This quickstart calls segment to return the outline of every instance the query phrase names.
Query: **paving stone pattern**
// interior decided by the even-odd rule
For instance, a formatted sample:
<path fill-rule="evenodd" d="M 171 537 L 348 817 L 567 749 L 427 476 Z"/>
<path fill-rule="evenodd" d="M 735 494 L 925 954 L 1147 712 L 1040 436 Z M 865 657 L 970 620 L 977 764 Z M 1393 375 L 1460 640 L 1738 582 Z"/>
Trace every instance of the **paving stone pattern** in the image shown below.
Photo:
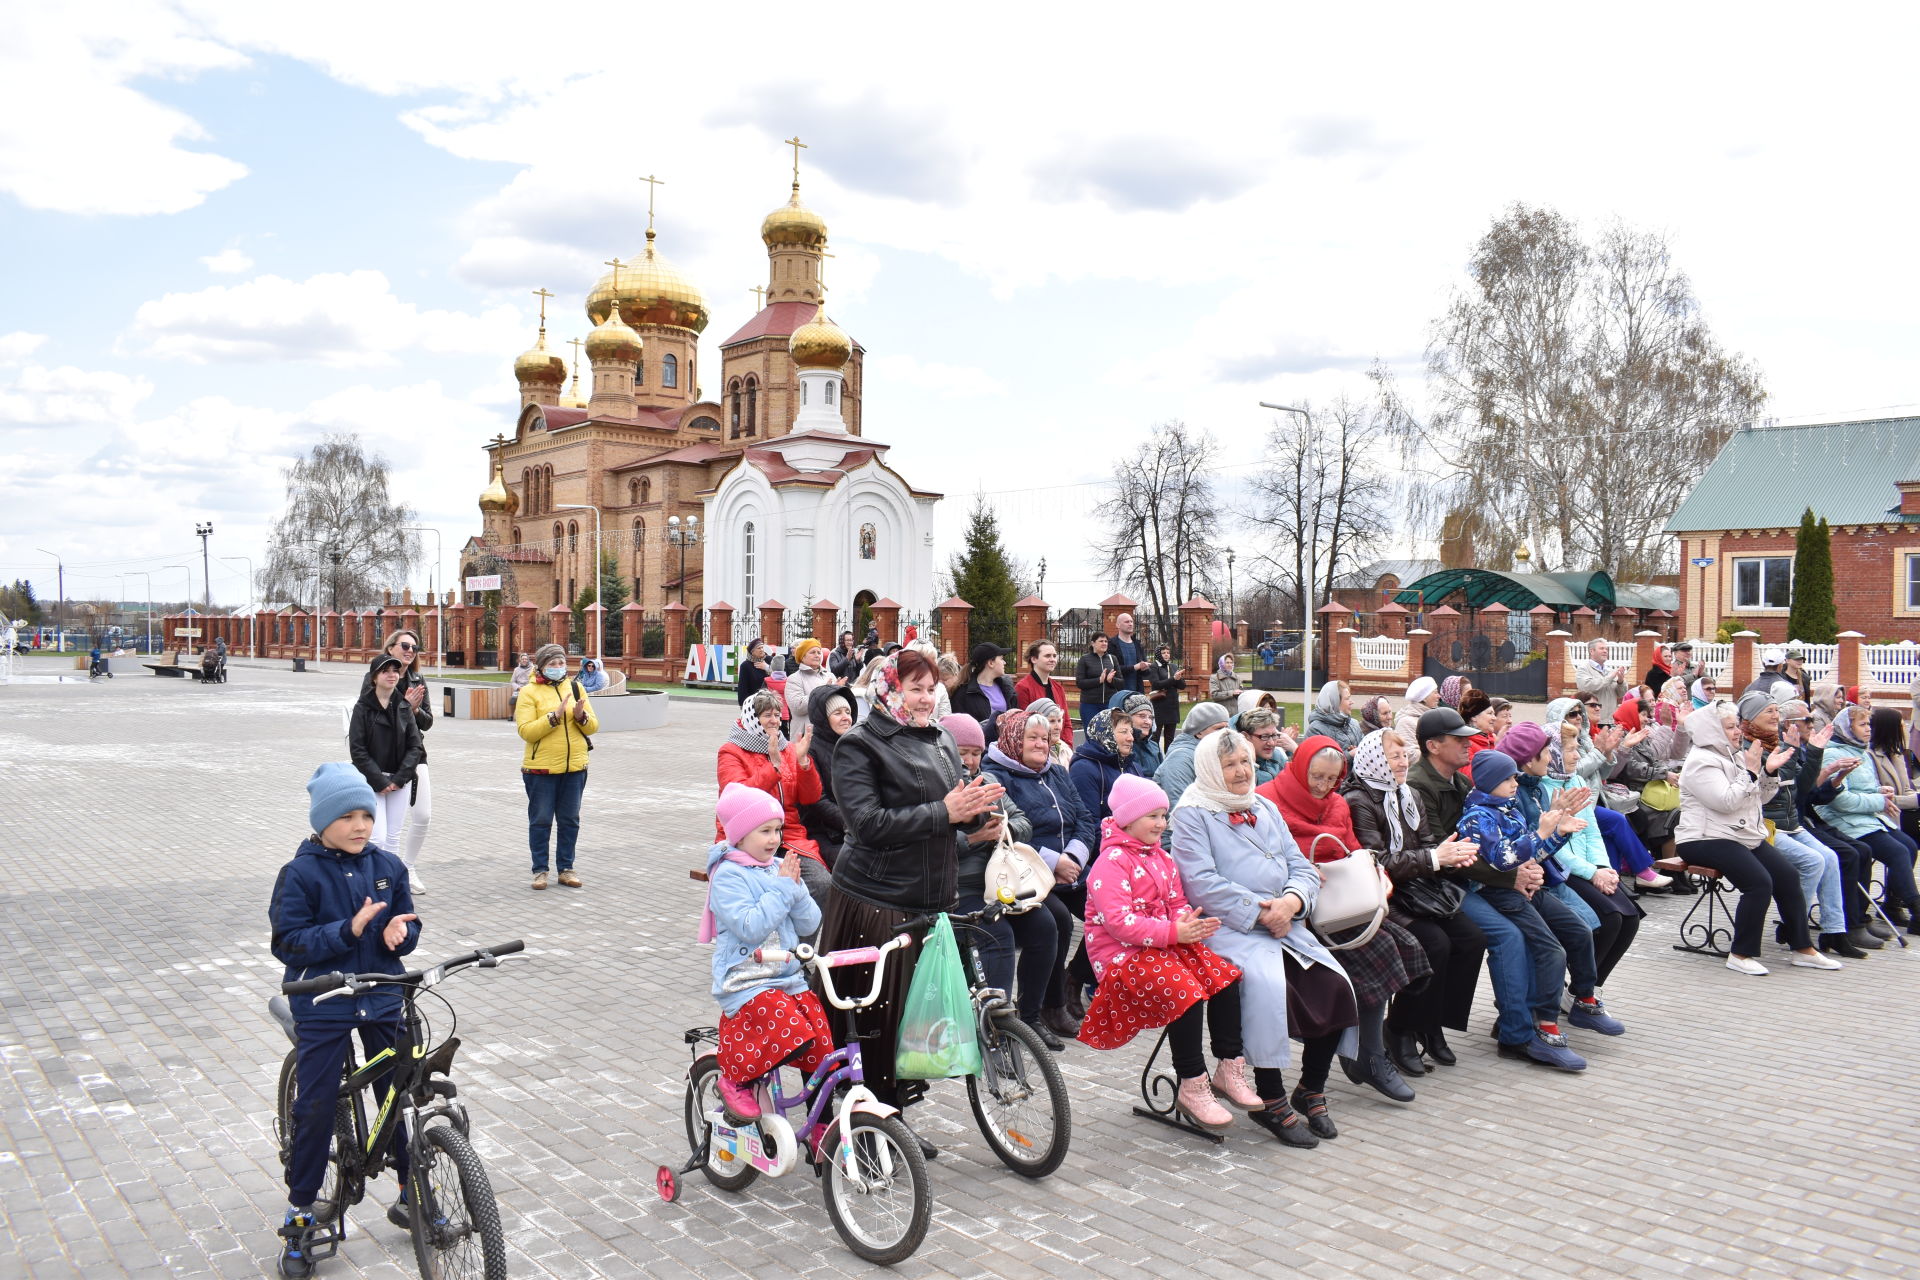
<path fill-rule="evenodd" d="M 930 1236 L 901 1276 L 1146 1278 L 1197 1273 L 1313 1276 L 1913 1276 L 1920 1268 L 1913 1064 L 1920 1053 L 1920 950 L 1881 953 L 1838 974 L 1788 969 L 1756 981 L 1668 947 L 1684 900 L 1654 900 L 1639 945 L 1615 976 L 1608 997 L 1631 1031 L 1619 1040 L 1572 1033 L 1593 1069 L 1576 1078 L 1494 1057 L 1485 988 L 1459 1066 L 1417 1082 L 1421 1100 L 1403 1109 L 1335 1077 L 1331 1099 L 1343 1136 L 1310 1152 L 1287 1150 L 1243 1123 L 1217 1148 L 1129 1114 L 1144 1044 L 1108 1055 L 1074 1045 L 1062 1056 L 1074 1103 L 1073 1153 L 1056 1177 L 1030 1184 L 997 1164 L 974 1129 L 958 1084 L 940 1085 L 912 1119 L 944 1152 L 930 1170 L 938 1204 Z M 264 1011 L 281 969 L 267 952 L 266 906 L 274 873 L 306 832 L 303 784 L 317 761 L 345 758 L 342 712 L 356 686 L 351 675 L 236 664 L 225 687 L 146 678 L 0 688 L 0 818 L 9 869 L 0 942 L 0 1276 L 271 1275 L 284 1191 L 271 1134 L 272 1093 L 286 1042 Z M 523 937 L 534 962 L 449 983 L 464 1043 L 456 1073 L 501 1202 L 514 1276 L 821 1276 L 868 1271 L 841 1247 L 805 1171 L 728 1197 L 694 1175 L 680 1204 L 662 1205 L 653 1188 L 655 1164 L 682 1158 L 683 1027 L 712 1022 L 706 952 L 691 941 L 701 893 L 685 876 L 707 845 L 715 752 L 730 709 L 675 702 L 668 730 L 605 737 L 593 760 L 579 865 L 586 888 L 529 892 L 517 744 L 507 724 L 441 721 L 429 737 L 436 810 L 425 856 L 422 957 Z M 323 1275 L 394 1278 L 415 1273 L 408 1237 L 383 1221 L 389 1180 L 352 1214 L 353 1234 Z"/>

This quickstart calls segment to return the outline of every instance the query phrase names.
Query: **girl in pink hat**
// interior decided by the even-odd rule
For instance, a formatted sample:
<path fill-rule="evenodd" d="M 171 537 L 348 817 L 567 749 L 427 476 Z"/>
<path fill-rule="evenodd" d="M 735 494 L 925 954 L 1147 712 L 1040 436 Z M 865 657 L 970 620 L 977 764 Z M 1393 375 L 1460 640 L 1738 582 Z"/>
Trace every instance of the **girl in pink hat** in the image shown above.
<path fill-rule="evenodd" d="M 1127 1045 L 1140 1031 L 1166 1027 L 1179 1086 L 1174 1105 L 1186 1117 L 1211 1132 L 1228 1128 L 1233 1117 L 1213 1095 L 1216 1088 L 1237 1106 L 1251 1110 L 1261 1104 L 1246 1077 L 1241 1043 L 1238 969 L 1203 943 L 1220 925 L 1188 904 L 1174 860 L 1159 844 L 1170 822 L 1167 795 L 1150 780 L 1129 773 L 1118 778 L 1109 797 L 1112 816 L 1102 823 L 1101 853 L 1090 874 L 1085 921 L 1087 951 L 1099 982 L 1078 1039 L 1100 1050 Z M 1210 1080 L 1201 1051 L 1203 1015 L 1208 1025 L 1218 1068 Z"/>

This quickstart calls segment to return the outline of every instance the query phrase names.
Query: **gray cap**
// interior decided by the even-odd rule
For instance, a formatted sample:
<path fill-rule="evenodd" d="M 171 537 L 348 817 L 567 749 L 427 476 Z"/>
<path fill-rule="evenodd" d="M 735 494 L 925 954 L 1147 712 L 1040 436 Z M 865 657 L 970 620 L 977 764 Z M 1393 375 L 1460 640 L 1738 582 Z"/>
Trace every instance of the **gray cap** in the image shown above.
<path fill-rule="evenodd" d="M 1227 711 L 1216 702 L 1204 701 L 1196 704 L 1191 708 L 1182 726 L 1183 731 L 1196 737 L 1209 730 L 1227 723 L 1229 718 Z"/>
<path fill-rule="evenodd" d="M 1749 690 L 1740 697 L 1736 705 L 1739 717 L 1743 722 L 1752 720 L 1775 703 L 1768 692 L 1759 690 Z"/>

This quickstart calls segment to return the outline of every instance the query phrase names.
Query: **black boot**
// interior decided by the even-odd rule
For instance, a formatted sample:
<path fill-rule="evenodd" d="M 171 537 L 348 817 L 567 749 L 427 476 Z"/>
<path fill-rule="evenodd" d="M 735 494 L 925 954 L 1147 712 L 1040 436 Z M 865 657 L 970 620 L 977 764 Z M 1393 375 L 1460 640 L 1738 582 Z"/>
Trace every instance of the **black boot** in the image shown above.
<path fill-rule="evenodd" d="M 1388 1031 L 1387 1041 L 1390 1058 L 1404 1075 L 1425 1075 L 1430 1069 L 1422 1059 L 1418 1042 L 1413 1034 Z"/>
<path fill-rule="evenodd" d="M 1883 911 L 1887 922 L 1896 928 L 1909 927 L 1913 922 L 1906 907 L 1899 904 L 1889 903 L 1884 906 Z"/>
<path fill-rule="evenodd" d="M 1301 1148 L 1316 1148 L 1320 1140 L 1310 1130 L 1309 1123 L 1284 1099 L 1266 1101 L 1262 1107 L 1247 1114 L 1253 1123 L 1269 1131 L 1283 1144 Z"/>
<path fill-rule="evenodd" d="M 1077 1038 L 1080 1028 L 1080 1019 L 1073 1017 L 1064 1007 L 1042 1008 L 1039 1021 L 1041 1025 L 1049 1029 L 1063 1040 Z"/>
<path fill-rule="evenodd" d="M 1338 1130 L 1328 1111 L 1326 1095 L 1322 1092 L 1316 1093 L 1297 1087 L 1293 1092 L 1290 1099 L 1291 1106 L 1306 1119 L 1309 1129 L 1316 1138 L 1333 1139 L 1338 1137 Z"/>
<path fill-rule="evenodd" d="M 1884 949 L 1885 941 L 1865 924 L 1851 929 L 1847 936 L 1850 943 L 1857 948 L 1869 951 Z"/>
<path fill-rule="evenodd" d="M 1024 1018 L 1020 1020 L 1035 1032 L 1049 1051 L 1056 1053 L 1063 1052 L 1065 1045 L 1039 1016 L 1030 1019 Z"/>
<path fill-rule="evenodd" d="M 1820 951 L 1852 959 L 1863 959 L 1869 957 L 1867 951 L 1853 945 L 1846 933 L 1829 933 L 1820 935 L 1819 944 Z"/>
<path fill-rule="evenodd" d="M 1365 1064 L 1365 1073 L 1361 1082 L 1369 1085 L 1389 1099 L 1403 1103 L 1409 1103 L 1415 1100 L 1415 1092 L 1405 1081 L 1390 1059 L 1384 1054 L 1377 1054 L 1370 1057 Z"/>
<path fill-rule="evenodd" d="M 1437 1025 L 1426 1030 L 1422 1037 L 1425 1053 L 1435 1063 L 1442 1066 L 1451 1066 L 1457 1064 L 1457 1058 L 1449 1046 L 1443 1029 Z"/>

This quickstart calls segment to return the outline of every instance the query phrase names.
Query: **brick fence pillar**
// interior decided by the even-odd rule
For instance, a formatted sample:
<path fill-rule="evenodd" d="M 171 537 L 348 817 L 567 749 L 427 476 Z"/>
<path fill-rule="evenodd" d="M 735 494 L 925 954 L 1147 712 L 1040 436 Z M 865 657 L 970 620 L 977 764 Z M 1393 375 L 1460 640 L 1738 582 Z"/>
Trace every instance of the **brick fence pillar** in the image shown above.
<path fill-rule="evenodd" d="M 1407 647 L 1406 666 L 1408 684 L 1424 675 L 1424 669 L 1426 645 L 1431 633 L 1423 628 L 1413 628 L 1406 632 Z"/>
<path fill-rule="evenodd" d="M 830 651 L 838 644 L 837 629 L 839 606 L 830 600 L 823 599 L 814 602 L 811 612 L 811 637 Z"/>
<path fill-rule="evenodd" d="M 539 607 L 530 601 L 523 601 L 513 609 L 514 621 L 512 629 L 513 642 L 510 647 L 517 653 L 530 653 L 540 645 L 536 637 L 536 623 Z M 514 665 L 503 652 L 503 666 L 509 670 Z"/>
<path fill-rule="evenodd" d="M 547 611 L 548 625 L 548 641 L 570 650 L 571 630 L 571 609 L 564 604 L 556 604 Z"/>
<path fill-rule="evenodd" d="M 641 658 L 644 611 L 638 602 L 630 602 L 618 611 L 620 620 L 623 658 L 630 673 L 633 668 L 632 664 Z"/>
<path fill-rule="evenodd" d="M 784 643 L 785 606 L 777 600 L 767 600 L 758 607 L 759 636 L 763 643 L 770 647 L 777 647 Z"/>
<path fill-rule="evenodd" d="M 1862 641 L 1866 638 L 1862 633 L 1852 630 L 1838 634 L 1835 670 L 1835 680 L 1843 686 L 1868 685 L 1868 674 L 1863 665 Z M 1863 687 L 1863 697 L 1871 701 L 1872 687 Z"/>
<path fill-rule="evenodd" d="M 1755 646 L 1760 636 L 1748 629 L 1734 634 L 1727 686 L 1720 691 L 1736 696 L 1755 680 L 1758 670 Z"/>
<path fill-rule="evenodd" d="M 942 652 L 953 654 L 964 666 L 969 662 L 970 648 L 970 615 L 974 606 L 954 595 L 935 607 L 939 631 Z"/>
<path fill-rule="evenodd" d="M 582 654 L 598 657 L 604 657 L 606 608 L 597 601 L 583 609 L 585 633 L 581 637 Z"/>
<path fill-rule="evenodd" d="M 1547 693 L 1550 700 L 1573 692 L 1573 686 L 1567 666 L 1568 643 L 1572 638 L 1571 633 L 1557 628 L 1547 633 L 1546 642 L 1548 685 Z"/>
<path fill-rule="evenodd" d="M 1659 632 L 1648 629 L 1635 633 L 1635 669 L 1627 673 L 1629 686 L 1635 686 L 1642 682 L 1644 676 L 1652 667 L 1660 642 Z"/>
<path fill-rule="evenodd" d="M 1116 593 L 1100 603 L 1102 633 L 1110 637 L 1118 634 L 1117 619 L 1121 613 L 1135 614 L 1139 606 L 1134 600 L 1122 593 Z"/>
<path fill-rule="evenodd" d="M 441 634 L 441 616 L 439 612 L 430 609 L 420 617 L 421 654 L 424 661 L 431 661 L 438 665 L 442 653 Z"/>
<path fill-rule="evenodd" d="M 871 606 L 869 611 L 878 634 L 878 639 L 883 646 L 896 643 L 899 639 L 899 616 L 902 606 L 887 596 L 877 601 Z"/>
<path fill-rule="evenodd" d="M 1030 595 L 1016 602 L 1014 607 L 1016 627 L 1015 648 L 1022 662 L 1029 647 L 1036 641 L 1047 638 L 1047 617 L 1049 605 L 1036 595 Z"/>
<path fill-rule="evenodd" d="M 734 644 L 734 607 L 723 602 L 712 604 L 708 609 L 710 643 L 719 646 L 726 646 Z"/>
<path fill-rule="evenodd" d="M 676 602 L 666 606 L 663 612 L 666 635 L 664 653 L 666 678 L 671 680 L 683 669 L 686 657 L 686 606 Z"/>
<path fill-rule="evenodd" d="M 1329 656 L 1329 676 L 1332 680 L 1346 682 L 1350 680 L 1353 668 L 1353 642 L 1359 633 L 1354 627 L 1340 627 L 1334 634 L 1332 649 Z"/>
<path fill-rule="evenodd" d="M 1207 699 L 1208 682 L 1213 668 L 1212 629 L 1214 606 L 1201 596 L 1196 595 L 1180 607 L 1181 665 L 1187 669 L 1189 682 L 1194 692 L 1194 702 Z"/>

